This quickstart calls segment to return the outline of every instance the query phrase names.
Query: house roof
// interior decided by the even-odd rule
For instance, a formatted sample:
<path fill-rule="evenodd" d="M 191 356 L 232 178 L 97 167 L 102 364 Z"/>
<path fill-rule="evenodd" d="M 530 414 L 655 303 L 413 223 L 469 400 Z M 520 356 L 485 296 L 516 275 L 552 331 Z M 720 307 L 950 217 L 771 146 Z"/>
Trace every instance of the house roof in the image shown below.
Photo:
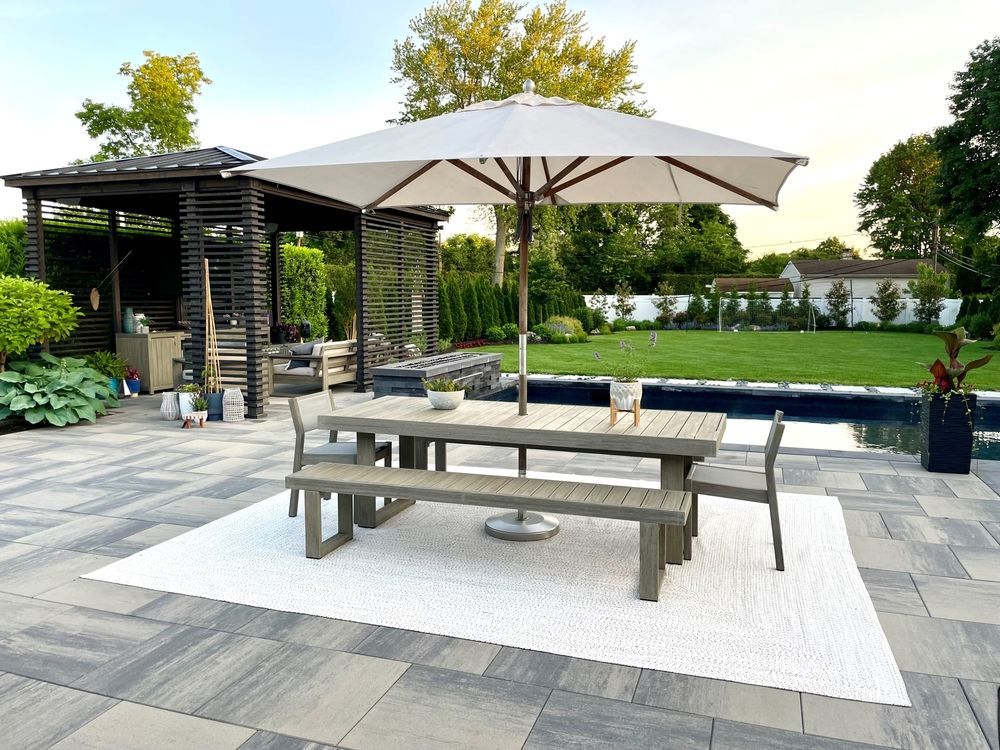
<path fill-rule="evenodd" d="M 148 156 L 133 157 L 115 160 L 69 165 L 51 169 L 36 170 L 2 176 L 5 181 L 36 178 L 73 176 L 80 177 L 115 174 L 160 173 L 176 170 L 205 169 L 219 170 L 262 160 L 264 157 L 246 153 L 223 145 Z"/>
<path fill-rule="evenodd" d="M 837 259 L 829 260 L 791 260 L 788 264 L 794 267 L 802 278 L 821 276 L 832 278 L 841 277 L 918 277 L 917 266 L 920 262 L 931 265 L 930 261 L 922 259 L 879 260 Z M 940 272 L 944 268 L 937 263 L 936 270 Z"/>
<path fill-rule="evenodd" d="M 734 277 L 720 277 L 713 280 L 717 290 L 727 292 L 733 290 L 740 292 L 748 291 L 752 288 L 757 291 L 774 292 L 781 292 L 787 289 L 791 290 L 791 284 L 787 278 Z"/>

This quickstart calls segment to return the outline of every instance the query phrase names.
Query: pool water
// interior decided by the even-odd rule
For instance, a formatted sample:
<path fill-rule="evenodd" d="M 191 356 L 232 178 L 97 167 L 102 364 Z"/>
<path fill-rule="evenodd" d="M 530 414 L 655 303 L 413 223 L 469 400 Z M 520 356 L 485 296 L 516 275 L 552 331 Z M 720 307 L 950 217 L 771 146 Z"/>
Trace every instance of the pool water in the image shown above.
<path fill-rule="evenodd" d="M 919 401 L 891 396 L 884 397 L 807 394 L 798 392 L 761 394 L 718 389 L 686 390 L 644 383 L 643 407 L 650 409 L 684 409 L 696 411 L 723 411 L 728 415 L 724 443 L 760 445 L 765 442 L 775 409 L 784 410 L 786 426 L 782 446 L 808 449 L 918 454 L 920 450 Z M 606 382 L 537 380 L 529 381 L 529 400 L 538 403 L 557 403 L 604 406 L 608 404 L 608 386 Z M 976 429 L 973 450 L 973 458 L 1000 460 L 1000 404 L 979 402 L 976 409 Z M 508 387 L 494 395 L 497 400 L 516 401 L 516 387 Z"/>

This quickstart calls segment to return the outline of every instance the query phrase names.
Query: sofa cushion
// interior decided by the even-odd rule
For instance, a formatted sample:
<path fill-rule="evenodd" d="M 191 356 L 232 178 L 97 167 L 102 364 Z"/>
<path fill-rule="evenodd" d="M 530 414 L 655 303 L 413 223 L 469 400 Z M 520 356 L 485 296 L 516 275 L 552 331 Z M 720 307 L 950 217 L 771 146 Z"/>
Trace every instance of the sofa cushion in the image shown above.
<path fill-rule="evenodd" d="M 290 375 L 312 377 L 316 376 L 316 369 L 310 366 L 304 367 L 286 368 L 283 373 L 285 375 Z"/>
<path fill-rule="evenodd" d="M 317 344 L 322 344 L 321 339 L 301 344 L 290 347 L 290 352 L 293 357 L 286 366 L 286 371 L 306 367 L 311 367 L 313 363 L 310 360 L 294 359 L 294 355 L 312 355 Z"/>

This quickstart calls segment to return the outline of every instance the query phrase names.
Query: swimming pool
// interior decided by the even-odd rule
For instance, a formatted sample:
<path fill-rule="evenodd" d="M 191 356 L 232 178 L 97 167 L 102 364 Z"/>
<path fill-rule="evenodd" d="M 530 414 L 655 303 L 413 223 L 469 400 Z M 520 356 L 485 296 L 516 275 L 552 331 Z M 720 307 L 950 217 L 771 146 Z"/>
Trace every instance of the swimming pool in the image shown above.
<path fill-rule="evenodd" d="M 919 401 L 910 397 L 788 391 L 766 392 L 719 388 L 704 389 L 644 384 L 643 408 L 726 412 L 728 420 L 724 443 L 740 445 L 760 445 L 765 441 L 774 410 L 785 411 L 786 428 L 782 447 L 838 451 L 865 451 L 915 455 L 920 450 Z M 529 402 L 607 406 L 608 402 L 608 385 L 606 381 L 550 379 L 531 378 L 528 390 Z M 980 402 L 976 410 L 975 458 L 1000 460 L 1000 404 Z M 516 387 L 509 386 L 490 397 L 504 401 L 516 401 Z"/>

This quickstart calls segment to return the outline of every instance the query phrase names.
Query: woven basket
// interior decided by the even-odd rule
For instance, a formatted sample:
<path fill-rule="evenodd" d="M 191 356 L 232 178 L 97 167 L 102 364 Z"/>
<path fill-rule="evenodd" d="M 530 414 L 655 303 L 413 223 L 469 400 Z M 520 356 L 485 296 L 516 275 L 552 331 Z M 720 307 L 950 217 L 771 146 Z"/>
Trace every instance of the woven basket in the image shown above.
<path fill-rule="evenodd" d="M 244 420 L 245 403 L 241 389 L 237 388 L 225 388 L 223 395 L 223 422 L 236 422 Z"/>

